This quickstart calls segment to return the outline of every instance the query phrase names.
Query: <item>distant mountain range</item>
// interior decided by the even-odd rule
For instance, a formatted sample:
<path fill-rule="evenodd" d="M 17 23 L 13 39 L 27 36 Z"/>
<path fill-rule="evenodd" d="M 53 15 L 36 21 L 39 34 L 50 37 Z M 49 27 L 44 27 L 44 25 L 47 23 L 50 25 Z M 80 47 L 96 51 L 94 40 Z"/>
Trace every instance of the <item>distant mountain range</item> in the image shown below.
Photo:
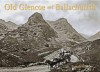
<path fill-rule="evenodd" d="M 8 29 L 9 30 L 17 29 L 18 27 L 18 25 L 10 21 L 6 22 L 4 20 L 0 19 L 0 23 L 4 24 Z"/>

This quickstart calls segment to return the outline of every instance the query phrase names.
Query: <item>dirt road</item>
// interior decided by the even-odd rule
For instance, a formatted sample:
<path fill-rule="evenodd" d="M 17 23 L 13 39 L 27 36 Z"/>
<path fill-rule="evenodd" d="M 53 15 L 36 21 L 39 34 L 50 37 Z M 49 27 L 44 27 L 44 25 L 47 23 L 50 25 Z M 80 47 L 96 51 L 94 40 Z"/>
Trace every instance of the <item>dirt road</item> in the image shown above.
<path fill-rule="evenodd" d="M 51 70 L 49 70 L 47 65 L 41 65 L 39 66 L 35 66 L 24 68 L 15 68 L 11 69 L 10 67 L 10 69 L 6 68 L 0 68 L 0 72 L 47 72 Z"/>

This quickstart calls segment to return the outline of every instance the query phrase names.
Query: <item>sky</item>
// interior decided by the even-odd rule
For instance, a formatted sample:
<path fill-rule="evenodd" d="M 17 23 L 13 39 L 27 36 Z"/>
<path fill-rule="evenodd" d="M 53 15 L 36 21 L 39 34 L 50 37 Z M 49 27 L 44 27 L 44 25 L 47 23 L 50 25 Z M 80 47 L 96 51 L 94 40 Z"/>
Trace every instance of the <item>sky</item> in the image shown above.
<path fill-rule="evenodd" d="M 23 24 L 26 23 L 29 17 L 36 12 L 38 12 L 42 14 L 44 19 L 47 20 L 53 20 L 53 21 L 58 19 L 61 18 L 66 18 L 67 20 L 73 27 L 74 28 L 80 33 L 84 34 L 89 35 L 89 36 L 94 34 L 98 32 L 99 30 L 100 32 L 100 17 L 99 19 L 100 15 L 100 1 L 98 0 L 0 0 L 0 19 L 2 19 L 6 21 L 11 21 L 19 25 L 19 24 Z M 29 4 L 36 5 L 43 5 L 47 6 L 48 5 L 63 4 L 95 4 L 96 6 L 96 10 L 86 10 L 84 11 L 80 10 L 82 11 L 74 10 L 60 10 L 62 11 L 53 10 L 37 11 L 30 11 L 14 10 L 16 11 L 12 10 L 8 11 L 4 9 L 4 4 L 8 4 L 6 3 L 25 4 L 31 5 Z"/>

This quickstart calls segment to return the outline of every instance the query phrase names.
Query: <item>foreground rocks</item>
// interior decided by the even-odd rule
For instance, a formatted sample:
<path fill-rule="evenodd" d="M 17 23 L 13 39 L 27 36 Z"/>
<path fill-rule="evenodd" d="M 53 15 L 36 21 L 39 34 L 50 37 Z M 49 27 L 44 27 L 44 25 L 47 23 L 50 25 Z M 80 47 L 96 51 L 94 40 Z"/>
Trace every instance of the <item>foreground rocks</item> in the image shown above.
<path fill-rule="evenodd" d="M 49 72 L 100 72 L 98 71 L 97 71 L 95 67 L 92 65 L 88 63 L 82 62 L 78 62 L 74 63 L 71 63 L 65 64 L 57 68 L 50 69 L 52 70 Z"/>

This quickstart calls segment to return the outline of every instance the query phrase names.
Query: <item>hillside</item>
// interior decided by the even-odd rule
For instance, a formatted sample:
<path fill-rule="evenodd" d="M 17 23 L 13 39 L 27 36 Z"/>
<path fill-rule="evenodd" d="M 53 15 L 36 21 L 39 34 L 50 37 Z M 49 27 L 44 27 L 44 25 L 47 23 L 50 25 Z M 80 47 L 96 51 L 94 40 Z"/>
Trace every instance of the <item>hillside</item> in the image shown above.
<path fill-rule="evenodd" d="M 73 48 L 77 55 L 79 55 L 80 58 L 86 62 L 87 62 L 94 65 L 97 71 L 98 72 L 100 71 L 99 67 L 100 69 L 100 61 L 99 63 L 100 59 L 100 39 L 96 39 L 98 40 L 84 42 L 76 45 L 76 46 L 73 47 Z"/>
<path fill-rule="evenodd" d="M 77 41 L 75 42 L 80 42 L 85 40 L 85 38 L 80 35 L 71 25 L 72 24 L 69 24 L 67 20 L 65 18 L 61 18 L 55 21 L 47 21 L 52 28 L 57 32 L 58 36 L 58 41 L 67 41 L 65 40 L 70 41 L 75 41 L 73 42 Z"/>

